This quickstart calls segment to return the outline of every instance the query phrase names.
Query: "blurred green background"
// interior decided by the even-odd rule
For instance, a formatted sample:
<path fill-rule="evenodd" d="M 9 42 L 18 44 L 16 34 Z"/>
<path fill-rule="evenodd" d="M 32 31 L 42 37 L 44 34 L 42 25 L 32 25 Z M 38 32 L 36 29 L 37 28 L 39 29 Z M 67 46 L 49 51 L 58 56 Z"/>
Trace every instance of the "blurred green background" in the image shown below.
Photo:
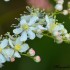
<path fill-rule="evenodd" d="M 15 59 L 17 60 L 13 63 L 8 63 L 10 62 L 5 63 L 3 68 L 0 69 L 1 70 L 70 70 L 70 44 L 62 43 L 63 44 L 58 44 L 54 43 L 54 40 L 50 38 L 46 37 L 44 37 L 41 39 L 36 38 L 36 39 L 32 41 L 28 41 L 28 42 L 30 46 L 31 47 L 35 49 L 37 54 L 41 56 L 42 61 L 40 63 L 36 63 L 31 59 L 27 57 L 23 56 L 22 57 L 21 59 Z M 17 20 L 16 20 L 13 18 L 20 17 L 19 13 L 20 14 L 22 14 L 28 4 L 27 4 L 26 0 L 12 0 L 9 2 L 5 2 L 2 0 L 0 0 L 0 35 L 3 34 L 4 34 L 8 31 L 10 31 L 12 34 L 12 29 L 14 28 L 10 28 L 11 24 L 15 23 L 14 24 L 18 23 Z M 70 18 L 69 20 L 68 16 L 58 15 L 57 17 L 59 20 L 59 22 L 64 22 L 62 21 L 66 22 L 64 24 L 65 26 L 68 30 L 70 33 Z M 64 6 L 66 6 L 67 1 L 68 1 L 70 0 L 65 0 L 65 2 Z M 54 1 L 52 0 L 50 0 L 53 5 L 54 5 Z M 62 67 L 63 68 L 58 68 L 58 67 Z M 69 68 L 64 68 L 64 67 L 68 67 Z"/>

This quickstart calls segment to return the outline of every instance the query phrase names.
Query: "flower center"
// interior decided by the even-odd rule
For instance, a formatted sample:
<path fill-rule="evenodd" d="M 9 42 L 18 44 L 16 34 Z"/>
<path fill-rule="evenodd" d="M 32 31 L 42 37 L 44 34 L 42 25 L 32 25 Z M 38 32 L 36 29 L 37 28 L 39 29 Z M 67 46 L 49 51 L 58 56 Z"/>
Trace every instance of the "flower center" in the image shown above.
<path fill-rule="evenodd" d="M 0 54 L 2 52 L 2 48 L 0 48 Z"/>
<path fill-rule="evenodd" d="M 25 30 L 28 30 L 29 28 L 28 24 L 23 24 L 22 28 Z"/>
<path fill-rule="evenodd" d="M 18 43 L 16 46 L 15 44 L 15 50 L 18 51 L 22 48 L 21 47 Z"/>

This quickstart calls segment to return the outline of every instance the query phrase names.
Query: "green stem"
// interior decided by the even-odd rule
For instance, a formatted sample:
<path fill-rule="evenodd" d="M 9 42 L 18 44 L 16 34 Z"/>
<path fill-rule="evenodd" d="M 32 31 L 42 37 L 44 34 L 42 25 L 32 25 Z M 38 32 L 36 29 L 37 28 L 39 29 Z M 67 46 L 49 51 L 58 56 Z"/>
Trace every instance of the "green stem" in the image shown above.
<path fill-rule="evenodd" d="M 32 57 L 31 57 L 27 54 L 20 54 L 26 56 L 32 59 L 34 58 Z"/>
<path fill-rule="evenodd" d="M 43 34 L 43 35 L 48 37 L 53 38 L 53 37 L 47 34 Z"/>

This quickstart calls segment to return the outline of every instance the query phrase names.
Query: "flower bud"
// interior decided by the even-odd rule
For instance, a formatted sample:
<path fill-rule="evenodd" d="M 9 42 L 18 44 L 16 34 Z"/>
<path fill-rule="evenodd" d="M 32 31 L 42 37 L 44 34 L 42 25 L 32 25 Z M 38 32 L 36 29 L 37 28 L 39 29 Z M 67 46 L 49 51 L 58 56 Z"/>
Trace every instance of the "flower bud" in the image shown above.
<path fill-rule="evenodd" d="M 62 14 L 63 12 L 63 15 L 68 15 L 68 10 L 63 10 Z"/>
<path fill-rule="evenodd" d="M 35 50 L 34 50 L 31 48 L 28 53 L 29 53 L 30 56 L 34 56 L 35 54 Z"/>
<path fill-rule="evenodd" d="M 34 59 L 35 62 L 40 62 L 41 60 L 40 56 L 35 56 Z"/>
<path fill-rule="evenodd" d="M 59 44 L 63 42 L 62 36 L 56 36 L 56 42 Z"/>
<path fill-rule="evenodd" d="M 13 56 L 11 59 L 11 62 L 14 62 L 15 60 L 15 58 Z"/>
<path fill-rule="evenodd" d="M 61 11 L 63 8 L 62 4 L 56 4 L 55 9 L 59 11 Z"/>

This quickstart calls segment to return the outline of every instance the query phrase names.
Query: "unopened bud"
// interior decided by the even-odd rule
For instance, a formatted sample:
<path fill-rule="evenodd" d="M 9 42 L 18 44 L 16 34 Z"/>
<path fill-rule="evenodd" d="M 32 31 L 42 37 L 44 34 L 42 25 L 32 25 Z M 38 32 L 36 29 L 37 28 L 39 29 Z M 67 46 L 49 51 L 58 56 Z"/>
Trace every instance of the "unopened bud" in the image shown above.
<path fill-rule="evenodd" d="M 63 10 L 62 14 L 63 12 L 63 15 L 68 15 L 68 10 Z"/>
<path fill-rule="evenodd" d="M 35 56 L 34 59 L 35 62 L 40 62 L 41 60 L 40 56 Z"/>
<path fill-rule="evenodd" d="M 57 4 L 55 7 L 56 10 L 61 11 L 63 8 L 62 4 Z"/>
<path fill-rule="evenodd" d="M 30 56 L 34 56 L 35 54 L 35 50 L 34 50 L 31 48 L 28 53 L 29 53 Z"/>

